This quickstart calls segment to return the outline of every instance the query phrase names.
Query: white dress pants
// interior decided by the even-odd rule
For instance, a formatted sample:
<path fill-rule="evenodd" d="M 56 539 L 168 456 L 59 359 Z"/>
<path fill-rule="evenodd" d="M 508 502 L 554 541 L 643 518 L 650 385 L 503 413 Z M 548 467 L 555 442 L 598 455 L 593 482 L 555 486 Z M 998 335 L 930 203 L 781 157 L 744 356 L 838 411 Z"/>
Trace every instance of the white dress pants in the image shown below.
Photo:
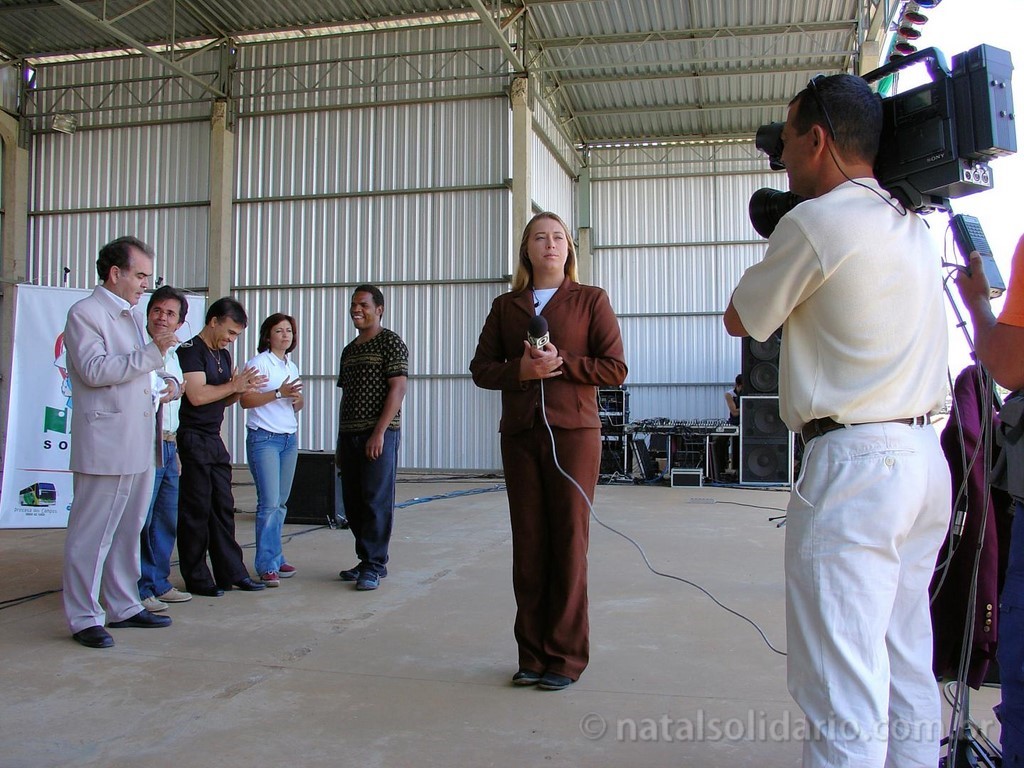
<path fill-rule="evenodd" d="M 137 591 L 140 572 L 140 533 L 145 521 L 153 492 L 154 467 L 145 472 L 126 476 L 74 473 L 74 495 L 70 512 L 64 554 L 63 596 L 66 616 L 71 632 L 75 633 L 92 626 L 104 626 L 109 615 L 110 621 L 122 621 L 144 610 Z M 107 612 L 99 602 L 101 584 Z"/>
<path fill-rule="evenodd" d="M 934 768 L 939 764 L 940 700 L 931 664 L 933 651 L 928 589 L 936 559 L 950 519 L 950 476 L 934 428 L 887 423 L 856 426 L 834 431 L 812 440 L 806 447 L 801 473 L 788 508 L 786 544 L 788 687 L 807 718 L 808 734 L 803 750 L 803 768 Z"/>

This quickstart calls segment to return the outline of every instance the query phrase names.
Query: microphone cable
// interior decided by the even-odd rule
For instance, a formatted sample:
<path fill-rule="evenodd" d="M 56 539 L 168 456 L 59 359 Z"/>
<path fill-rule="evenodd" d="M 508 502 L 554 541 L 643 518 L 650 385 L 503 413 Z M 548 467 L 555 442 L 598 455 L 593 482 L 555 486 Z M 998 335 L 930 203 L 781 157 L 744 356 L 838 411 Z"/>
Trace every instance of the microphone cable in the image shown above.
<path fill-rule="evenodd" d="M 721 609 L 741 619 L 751 625 L 771 651 L 782 656 L 787 656 L 786 652 L 777 648 L 772 644 L 763 630 L 754 620 L 724 604 L 704 587 L 697 583 L 676 575 L 660 571 L 653 566 L 642 546 L 628 535 L 607 524 L 599 518 L 588 495 L 574 478 L 563 469 L 558 461 L 556 445 L 552 428 L 547 418 L 545 396 L 544 379 L 539 379 L 541 400 L 541 414 L 551 442 L 552 454 L 555 465 L 561 475 L 567 479 L 581 495 L 587 505 L 591 517 L 603 528 L 624 539 L 636 548 L 648 570 L 655 575 L 680 582 L 692 587 L 702 593 Z"/>

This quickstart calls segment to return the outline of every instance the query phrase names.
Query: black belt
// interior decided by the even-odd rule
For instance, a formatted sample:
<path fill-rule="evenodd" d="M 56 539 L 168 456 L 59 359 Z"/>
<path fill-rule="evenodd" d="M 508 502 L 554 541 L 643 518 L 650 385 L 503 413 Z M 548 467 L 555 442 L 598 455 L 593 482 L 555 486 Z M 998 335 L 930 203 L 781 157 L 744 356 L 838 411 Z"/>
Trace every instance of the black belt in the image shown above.
<path fill-rule="evenodd" d="M 875 422 L 870 422 L 847 425 L 837 422 L 829 416 L 812 420 L 804 425 L 801 430 L 801 436 L 805 444 L 815 438 L 836 430 L 843 429 L 849 426 L 858 426 L 868 424 L 875 424 L 896 423 L 911 426 L 923 426 L 930 423 L 930 414 L 910 418 L 886 420 Z"/>

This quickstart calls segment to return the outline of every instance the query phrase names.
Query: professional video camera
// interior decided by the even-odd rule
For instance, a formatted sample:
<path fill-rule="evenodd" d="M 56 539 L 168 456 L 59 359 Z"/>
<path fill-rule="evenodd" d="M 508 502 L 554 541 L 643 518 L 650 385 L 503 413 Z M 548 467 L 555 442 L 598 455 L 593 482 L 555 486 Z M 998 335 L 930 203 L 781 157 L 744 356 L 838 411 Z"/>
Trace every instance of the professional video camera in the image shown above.
<path fill-rule="evenodd" d="M 925 63 L 932 81 L 909 91 L 883 99 L 883 127 L 874 172 L 880 184 L 908 209 L 924 213 L 936 210 L 949 210 L 949 199 L 976 193 L 993 187 L 993 176 L 987 161 L 1016 152 L 1016 137 L 1011 88 L 1012 61 L 1009 52 L 989 45 L 981 45 L 954 57 L 951 71 L 942 53 L 933 47 L 896 60 L 863 76 L 868 83 L 876 82 L 893 73 L 919 63 Z M 760 188 L 749 200 L 749 217 L 756 231 L 768 238 L 781 218 L 803 199 L 792 193 Z M 768 155 L 772 170 L 783 170 L 781 133 L 784 123 L 773 123 L 759 127 L 755 140 L 756 147 Z"/>

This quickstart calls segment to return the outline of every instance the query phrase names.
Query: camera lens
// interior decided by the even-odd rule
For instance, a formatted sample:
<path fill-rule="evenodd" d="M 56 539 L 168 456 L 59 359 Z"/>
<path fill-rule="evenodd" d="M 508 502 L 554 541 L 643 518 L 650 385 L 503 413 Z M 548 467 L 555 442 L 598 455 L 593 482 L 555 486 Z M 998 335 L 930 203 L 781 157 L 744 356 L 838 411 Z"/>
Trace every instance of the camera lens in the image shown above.
<path fill-rule="evenodd" d="M 768 188 L 763 188 L 756 191 L 750 199 L 748 206 L 748 213 L 750 221 L 757 232 L 765 238 L 770 237 L 781 218 L 804 199 L 796 194 L 789 192 L 784 192 Z"/>

